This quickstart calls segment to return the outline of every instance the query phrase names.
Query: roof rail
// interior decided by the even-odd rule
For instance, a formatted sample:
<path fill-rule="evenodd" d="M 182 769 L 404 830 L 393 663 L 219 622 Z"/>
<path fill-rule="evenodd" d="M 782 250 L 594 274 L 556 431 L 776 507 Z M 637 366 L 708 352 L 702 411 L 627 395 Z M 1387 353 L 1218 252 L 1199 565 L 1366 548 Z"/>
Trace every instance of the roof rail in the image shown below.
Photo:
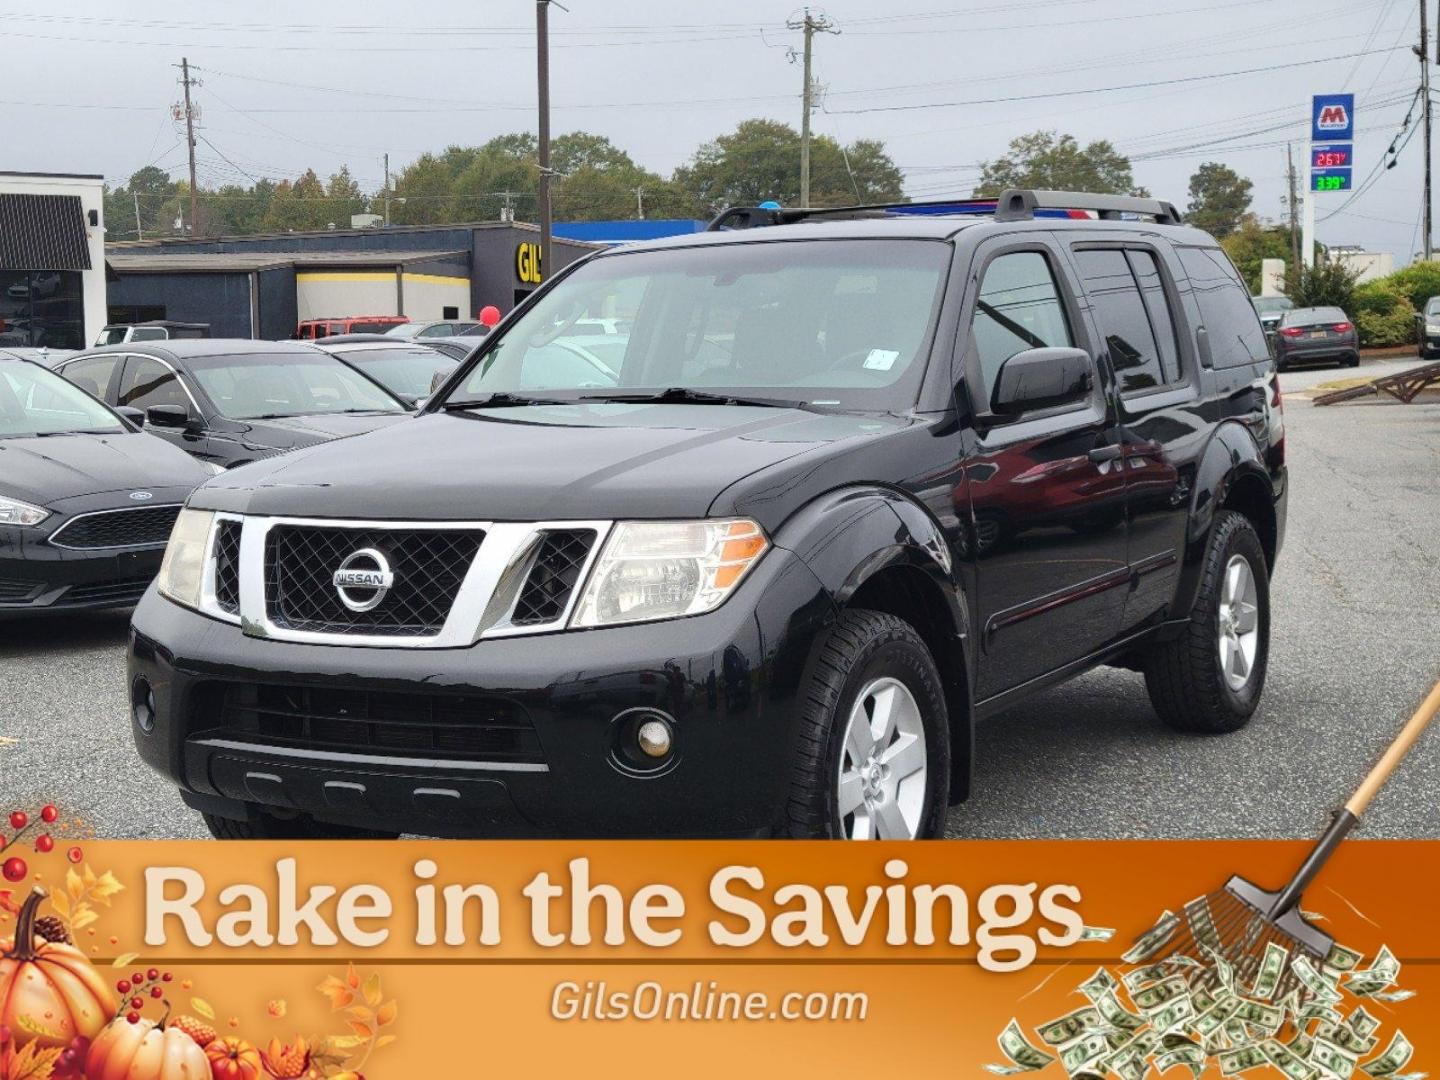
<path fill-rule="evenodd" d="M 1037 210 L 1070 210 L 1093 211 L 1103 220 L 1117 220 L 1127 214 L 1153 218 L 1156 224 L 1177 225 L 1181 223 L 1181 214 L 1172 203 L 1145 197 L 1051 190 L 1007 189 L 999 196 L 995 217 L 1001 221 L 1029 220 L 1035 217 Z"/>
<path fill-rule="evenodd" d="M 926 216 L 954 214 L 973 215 L 993 215 L 999 221 L 1028 220 L 1037 217 L 1077 217 L 1093 213 L 1103 220 L 1119 220 L 1126 214 L 1155 219 L 1156 224 L 1175 225 L 1181 224 L 1181 214 L 1172 203 L 1156 199 L 1093 193 L 1021 189 L 1007 189 L 997 198 L 954 199 L 866 204 L 835 207 L 798 207 L 731 206 L 722 211 L 707 225 L 707 231 L 720 231 L 788 224 L 819 218 L 859 218 L 895 215 Z"/>

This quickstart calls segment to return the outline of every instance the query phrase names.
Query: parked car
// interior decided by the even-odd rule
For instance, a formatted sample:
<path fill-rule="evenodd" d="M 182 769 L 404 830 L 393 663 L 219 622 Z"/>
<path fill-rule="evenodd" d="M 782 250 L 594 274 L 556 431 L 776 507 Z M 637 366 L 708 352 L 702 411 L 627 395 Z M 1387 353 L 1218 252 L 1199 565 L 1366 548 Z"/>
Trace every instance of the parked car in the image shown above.
<path fill-rule="evenodd" d="M 479 342 L 472 337 L 462 335 L 452 338 L 440 338 L 418 339 L 420 343 L 457 362 L 462 361 L 479 346 Z"/>
<path fill-rule="evenodd" d="M 1440 354 L 1440 295 L 1427 299 L 1422 312 L 1416 314 L 1417 326 L 1417 350 L 1420 359 L 1432 359 Z"/>
<path fill-rule="evenodd" d="M 1333 361 L 1342 366 L 1357 367 L 1360 363 L 1358 330 L 1339 307 L 1309 307 L 1292 309 L 1284 312 L 1274 334 L 1277 368 L 1282 371 L 1293 364 Z"/>
<path fill-rule="evenodd" d="M 25 299 L 49 297 L 58 292 L 62 281 L 61 275 L 57 273 L 37 273 L 11 284 L 7 289 L 7 296 L 13 299 Z"/>
<path fill-rule="evenodd" d="M 351 335 L 345 340 L 329 340 L 317 346 L 379 384 L 410 407 L 429 395 L 438 375 L 448 375 L 460 362 L 438 350 L 421 344 L 394 340 L 384 336 L 369 340 L 355 340 L 359 335 Z"/>
<path fill-rule="evenodd" d="M 67 379 L 111 405 L 143 410 L 146 429 L 197 457 L 226 468 L 322 442 L 371 431 L 408 417 L 407 406 L 377 383 L 318 348 L 302 343 L 220 339 L 108 347 L 83 353 L 56 367 Z"/>
<path fill-rule="evenodd" d="M 1252 298 L 1252 302 L 1265 330 L 1271 331 L 1277 328 L 1284 313 L 1294 308 L 1294 303 L 1286 296 L 1258 296 Z"/>
<path fill-rule="evenodd" d="M 209 338 L 210 334 L 210 324 L 179 322 L 164 319 L 128 324 L 109 324 L 103 327 L 94 344 L 96 347 L 142 341 L 154 341 L 180 339 Z"/>
<path fill-rule="evenodd" d="M 404 316 L 370 315 L 306 320 L 299 323 L 294 337 L 303 340 L 313 340 L 340 334 L 365 333 L 383 333 L 394 327 L 406 324 L 410 321 Z"/>
<path fill-rule="evenodd" d="M 177 526 L 166 573 L 134 614 L 129 660 L 136 747 L 221 837 L 440 834 L 935 836 L 970 786 L 974 726 L 1042 689 L 1103 663 L 1141 669 L 1159 717 L 1180 731 L 1222 733 L 1245 726 L 1260 699 L 1268 662 L 1269 578 L 1283 540 L 1286 502 L 1283 413 L 1268 344 L 1240 277 L 1216 242 L 1157 199 L 1010 190 L 998 200 L 888 209 L 747 211 L 773 227 L 710 232 L 600 251 L 563 269 L 488 338 L 411 422 L 215 478 L 192 497 Z M 619 376 L 600 388 L 554 347 L 579 321 L 627 311 Z M 992 511 L 1008 517 L 1003 539 L 979 540 Z"/>
<path fill-rule="evenodd" d="M 186 496 L 216 472 L 152 435 L 40 364 L 0 351 L 0 618 L 132 605 L 157 573 L 167 539 Z"/>
<path fill-rule="evenodd" d="M 38 363 L 43 366 L 52 368 L 57 366 L 65 360 L 77 354 L 80 350 L 68 349 L 54 349 L 44 346 L 37 347 L 19 346 L 6 346 L 4 351 L 20 358 Z"/>
<path fill-rule="evenodd" d="M 387 335 L 400 338 L 446 338 L 460 335 L 482 324 L 472 320 L 444 320 L 438 321 L 400 324 L 385 331 Z"/>

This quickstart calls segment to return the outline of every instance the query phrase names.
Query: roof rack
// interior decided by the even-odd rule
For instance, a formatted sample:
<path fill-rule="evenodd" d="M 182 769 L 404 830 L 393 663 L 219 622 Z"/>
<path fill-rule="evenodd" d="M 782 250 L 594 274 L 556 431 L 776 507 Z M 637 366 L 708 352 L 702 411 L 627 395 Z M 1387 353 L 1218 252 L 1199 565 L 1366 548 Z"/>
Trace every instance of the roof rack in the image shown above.
<path fill-rule="evenodd" d="M 1119 220 L 1128 215 L 1153 219 L 1157 225 L 1179 225 L 1182 217 L 1173 204 L 1157 199 L 1103 194 L 1046 190 L 1007 189 L 997 198 L 989 198 L 862 204 L 849 206 L 797 208 L 790 207 L 738 206 L 726 208 L 709 223 L 707 231 L 722 231 L 788 224 L 820 218 L 845 219 L 898 216 L 981 215 L 992 216 L 999 221 L 1031 220 L 1038 217 L 1087 218 L 1092 214 L 1103 220 Z"/>

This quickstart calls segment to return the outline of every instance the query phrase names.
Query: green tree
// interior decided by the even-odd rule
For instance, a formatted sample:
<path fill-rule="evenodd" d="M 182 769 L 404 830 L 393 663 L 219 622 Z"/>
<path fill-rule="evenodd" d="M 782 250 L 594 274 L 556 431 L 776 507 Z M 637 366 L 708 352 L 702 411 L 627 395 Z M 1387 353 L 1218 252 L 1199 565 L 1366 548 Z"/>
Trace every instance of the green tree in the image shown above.
<path fill-rule="evenodd" d="M 146 237 L 171 233 L 171 220 L 165 216 L 166 203 L 176 195 L 178 186 L 165 171 L 153 166 L 148 166 L 133 173 L 127 182 L 106 192 L 104 206 L 105 221 L 108 237 L 113 240 L 136 239 L 136 206 L 138 202 L 140 214 L 140 226 Z"/>
<path fill-rule="evenodd" d="M 976 196 L 996 196 L 1008 188 L 1031 188 L 1146 196 L 1146 190 L 1134 184 L 1130 160 L 1119 153 L 1109 141 L 1099 140 L 1082 147 L 1073 136 L 1052 131 L 1038 131 L 1012 139 L 1006 155 L 983 164 L 981 180 L 975 189 Z"/>
<path fill-rule="evenodd" d="M 1206 162 L 1199 167 L 1189 180 L 1189 204 L 1186 214 L 1187 223 L 1210 233 L 1217 238 L 1223 238 L 1236 230 L 1246 218 L 1251 204 L 1252 183 L 1227 166 L 1216 162 Z"/>
<path fill-rule="evenodd" d="M 757 118 L 743 121 L 735 130 L 700 146 L 690 161 L 676 170 L 673 179 L 678 188 L 689 196 L 699 214 L 715 213 L 729 205 L 753 204 L 772 199 L 785 204 L 798 204 L 800 185 L 800 139 L 794 128 L 779 121 Z M 830 135 L 811 138 L 811 201 L 815 206 L 894 201 L 903 199 L 903 177 L 878 140 L 861 140 L 845 148 Z"/>
<path fill-rule="evenodd" d="M 1261 286 L 1261 265 L 1264 259 L 1281 259 L 1288 265 L 1294 260 L 1289 229 L 1281 226 L 1263 226 L 1251 216 L 1246 216 L 1237 229 L 1221 239 L 1221 245 L 1234 263 L 1252 294 L 1259 294 Z"/>
<path fill-rule="evenodd" d="M 395 181 L 395 200 L 392 204 L 392 222 L 399 224 L 434 224 L 452 220 L 449 205 L 453 197 L 453 175 L 443 160 L 428 152 L 401 171 Z"/>

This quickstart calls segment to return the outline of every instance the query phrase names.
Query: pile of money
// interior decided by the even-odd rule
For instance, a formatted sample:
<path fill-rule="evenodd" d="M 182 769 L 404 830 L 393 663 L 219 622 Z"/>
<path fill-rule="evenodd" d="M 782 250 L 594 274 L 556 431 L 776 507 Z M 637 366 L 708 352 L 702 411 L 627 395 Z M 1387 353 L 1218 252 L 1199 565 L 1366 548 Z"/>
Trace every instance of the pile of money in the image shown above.
<path fill-rule="evenodd" d="M 1386 946 L 1366 966 L 1364 954 L 1336 943 L 1320 962 L 1271 940 L 1240 971 L 1224 956 L 1205 897 L 1187 904 L 1181 916 L 1167 911 L 1122 957 L 1126 967 L 1115 974 L 1103 966 L 1075 988 L 1087 1004 L 1036 1027 L 1034 1044 L 1014 1018 L 997 1038 L 1008 1063 L 985 1065 L 990 1073 L 1005 1077 L 1043 1069 L 1057 1060 L 1069 1076 L 1085 1080 L 1102 1080 L 1112 1073 L 1124 1080 L 1142 1080 L 1152 1068 L 1162 1073 L 1180 1064 L 1197 1077 L 1212 1064 L 1227 1078 L 1272 1065 L 1291 1080 L 1352 1080 L 1424 1080 L 1426 1073 L 1402 1073 L 1414 1053 L 1410 1041 L 1397 1029 L 1381 1052 L 1381 1023 L 1365 1007 L 1365 1001 L 1395 1003 L 1414 995 L 1397 985 L 1401 964 Z M 1200 955 L 1160 954 L 1186 928 Z M 1109 932 L 1087 927 L 1086 940 L 1107 940 Z"/>

